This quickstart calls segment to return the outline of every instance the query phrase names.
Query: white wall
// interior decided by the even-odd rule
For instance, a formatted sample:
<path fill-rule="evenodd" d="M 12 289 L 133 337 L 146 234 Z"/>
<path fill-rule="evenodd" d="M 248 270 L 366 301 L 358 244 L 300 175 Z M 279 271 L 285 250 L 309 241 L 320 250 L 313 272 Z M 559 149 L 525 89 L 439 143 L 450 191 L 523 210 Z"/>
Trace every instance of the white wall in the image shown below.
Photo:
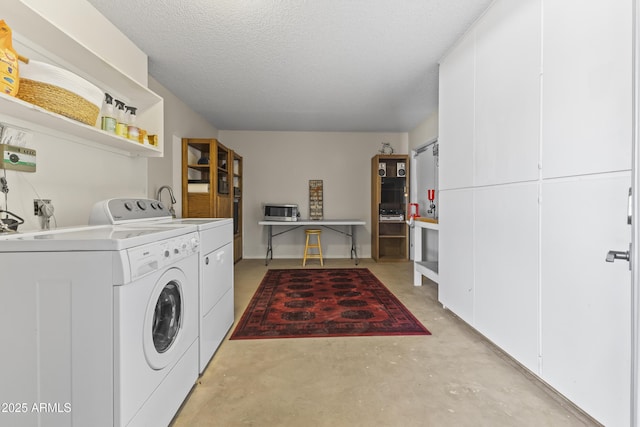
<path fill-rule="evenodd" d="M 74 38 L 81 41 L 94 52 L 121 72 L 135 80 L 143 86 L 147 86 L 148 71 L 147 66 L 147 55 L 143 52 L 92 5 L 85 0 L 59 0 L 55 1 L 45 0 L 21 0 L 38 12 L 59 28 L 63 28 L 65 32 Z"/>
<path fill-rule="evenodd" d="M 308 217 L 308 180 L 319 179 L 324 180 L 324 218 L 363 219 L 368 224 L 356 230 L 359 257 L 371 257 L 370 240 L 370 175 L 371 159 L 381 147 L 381 142 L 390 142 L 396 153 L 408 153 L 408 139 L 406 133 L 283 132 L 221 131 L 218 140 L 243 156 L 244 219 L 244 258 L 264 258 L 266 251 L 266 231 L 256 223 L 262 219 L 261 207 L 263 203 L 295 203 L 299 205 L 302 219 Z M 304 232 L 300 229 L 274 238 L 273 244 L 274 258 L 302 258 Z M 322 235 L 323 255 L 328 258 L 349 258 L 349 238 L 340 234 L 327 231 Z"/>
<path fill-rule="evenodd" d="M 181 179 L 182 181 L 181 162 L 182 153 L 181 138 L 218 138 L 218 130 L 157 81 L 149 76 L 149 88 L 164 98 L 164 157 L 149 159 L 149 170 L 148 197 L 156 198 L 157 190 L 164 185 L 170 185 L 173 189 L 177 203 L 174 208 L 178 217 L 182 217 Z M 164 202 L 169 202 L 168 194 L 164 191 L 161 197 Z"/>
<path fill-rule="evenodd" d="M 429 115 L 411 131 L 408 133 L 409 143 L 409 149 L 413 150 L 435 138 L 438 136 L 438 122 L 439 118 L 438 111 L 436 111 Z"/>
<path fill-rule="evenodd" d="M 23 218 L 27 222 L 18 229 L 22 231 L 36 230 L 40 228 L 38 219 L 33 212 L 33 199 L 38 198 L 51 199 L 55 209 L 55 220 L 59 227 L 87 224 L 91 207 L 97 201 L 114 197 L 146 197 L 147 179 L 147 158 L 132 157 L 108 151 L 98 146 L 92 146 L 90 142 L 76 141 L 41 129 L 33 132 L 33 140 L 29 147 L 37 150 L 37 169 L 35 173 L 18 172 L 10 170 L 5 171 L 9 187 L 8 200 L 8 210 Z M 23 122 L 17 124 L 26 129 L 40 129 L 32 124 Z M 0 122 L 16 124 L 16 120 L 0 116 Z M 4 195 L 0 193 L 0 206 L 5 209 Z"/>

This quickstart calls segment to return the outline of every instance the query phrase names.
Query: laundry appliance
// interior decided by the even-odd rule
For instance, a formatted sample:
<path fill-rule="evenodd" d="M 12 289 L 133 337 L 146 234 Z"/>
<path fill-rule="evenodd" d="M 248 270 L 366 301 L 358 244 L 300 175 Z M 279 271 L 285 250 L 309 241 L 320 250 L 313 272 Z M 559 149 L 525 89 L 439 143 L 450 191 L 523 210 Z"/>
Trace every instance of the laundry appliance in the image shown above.
<path fill-rule="evenodd" d="M 93 206 L 88 223 L 96 225 L 103 224 L 115 224 L 128 227 L 144 227 L 151 224 L 155 227 L 196 227 L 201 245 L 200 251 L 199 272 L 199 373 L 203 372 L 233 324 L 234 320 L 233 225 L 233 218 L 173 218 L 169 209 L 161 201 L 149 199 L 116 198 L 100 201 Z"/>
<path fill-rule="evenodd" d="M 169 424 L 198 378 L 198 258 L 200 243 L 195 227 L 165 228 L 148 226 L 135 228 L 108 225 L 59 229 L 40 232 L 0 235 L 0 290 L 3 302 L 0 318 L 3 329 L 3 344 L 0 353 L 0 402 L 12 403 L 0 416 L 2 425 L 21 426 L 165 426 Z"/>

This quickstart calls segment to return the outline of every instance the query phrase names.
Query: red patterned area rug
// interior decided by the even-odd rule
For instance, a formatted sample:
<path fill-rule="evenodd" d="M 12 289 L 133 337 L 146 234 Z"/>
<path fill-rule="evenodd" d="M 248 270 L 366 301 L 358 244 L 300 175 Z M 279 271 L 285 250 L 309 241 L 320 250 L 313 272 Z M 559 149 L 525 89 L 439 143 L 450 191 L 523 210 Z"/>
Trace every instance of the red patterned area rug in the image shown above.
<path fill-rule="evenodd" d="M 386 287 L 367 268 L 355 268 L 351 269 L 269 269 L 230 338 L 231 340 L 250 339 L 308 337 L 368 336 L 403 335 L 430 335 L 430 333 Z"/>

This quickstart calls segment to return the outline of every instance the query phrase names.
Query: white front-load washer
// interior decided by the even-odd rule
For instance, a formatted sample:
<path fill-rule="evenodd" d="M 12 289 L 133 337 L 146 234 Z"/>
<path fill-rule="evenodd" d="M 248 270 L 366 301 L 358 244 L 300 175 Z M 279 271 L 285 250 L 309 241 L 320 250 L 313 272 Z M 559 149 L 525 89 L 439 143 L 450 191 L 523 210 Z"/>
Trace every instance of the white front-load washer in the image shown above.
<path fill-rule="evenodd" d="M 199 270 L 199 372 L 202 374 L 233 324 L 234 320 L 233 223 L 233 218 L 173 218 L 166 206 L 157 200 L 143 199 L 116 198 L 100 201 L 93 206 L 88 223 L 95 225 L 106 224 L 114 224 L 136 228 L 151 225 L 155 227 L 196 227 L 201 244 Z"/>
<path fill-rule="evenodd" d="M 167 426 L 198 378 L 198 270 L 199 238 L 194 228 L 155 228 L 151 226 L 133 229 L 119 226 L 93 226 L 20 234 L 0 235 L 0 292 L 7 303 L 0 313 L 0 324 L 12 326 L 3 333 L 3 350 L 0 354 L 0 402 L 14 402 L 11 413 L 2 413 L 2 422 L 14 426 Z"/>
<path fill-rule="evenodd" d="M 116 425 L 139 426 L 168 425 L 197 379 L 198 373 L 194 366 L 198 359 L 198 240 L 196 233 L 191 233 L 172 240 L 154 243 L 131 249 L 128 254 L 131 270 L 145 275 L 148 270 L 156 269 L 144 279 L 122 286 L 116 286 L 114 296 L 117 313 L 115 317 L 115 332 L 117 339 L 115 375 L 120 379 L 116 405 Z"/>

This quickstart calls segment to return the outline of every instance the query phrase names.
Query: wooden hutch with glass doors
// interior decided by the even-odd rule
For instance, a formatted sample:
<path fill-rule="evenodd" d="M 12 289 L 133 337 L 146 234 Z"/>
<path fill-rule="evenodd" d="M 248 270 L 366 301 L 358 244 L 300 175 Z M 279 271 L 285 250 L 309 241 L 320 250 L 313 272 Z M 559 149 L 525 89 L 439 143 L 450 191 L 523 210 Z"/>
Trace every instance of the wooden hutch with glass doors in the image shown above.
<path fill-rule="evenodd" d="M 240 260 L 242 256 L 242 156 L 225 146 L 215 139 L 203 139 L 183 138 L 182 143 L 182 217 L 187 218 L 233 218 L 234 240 L 234 262 Z"/>

